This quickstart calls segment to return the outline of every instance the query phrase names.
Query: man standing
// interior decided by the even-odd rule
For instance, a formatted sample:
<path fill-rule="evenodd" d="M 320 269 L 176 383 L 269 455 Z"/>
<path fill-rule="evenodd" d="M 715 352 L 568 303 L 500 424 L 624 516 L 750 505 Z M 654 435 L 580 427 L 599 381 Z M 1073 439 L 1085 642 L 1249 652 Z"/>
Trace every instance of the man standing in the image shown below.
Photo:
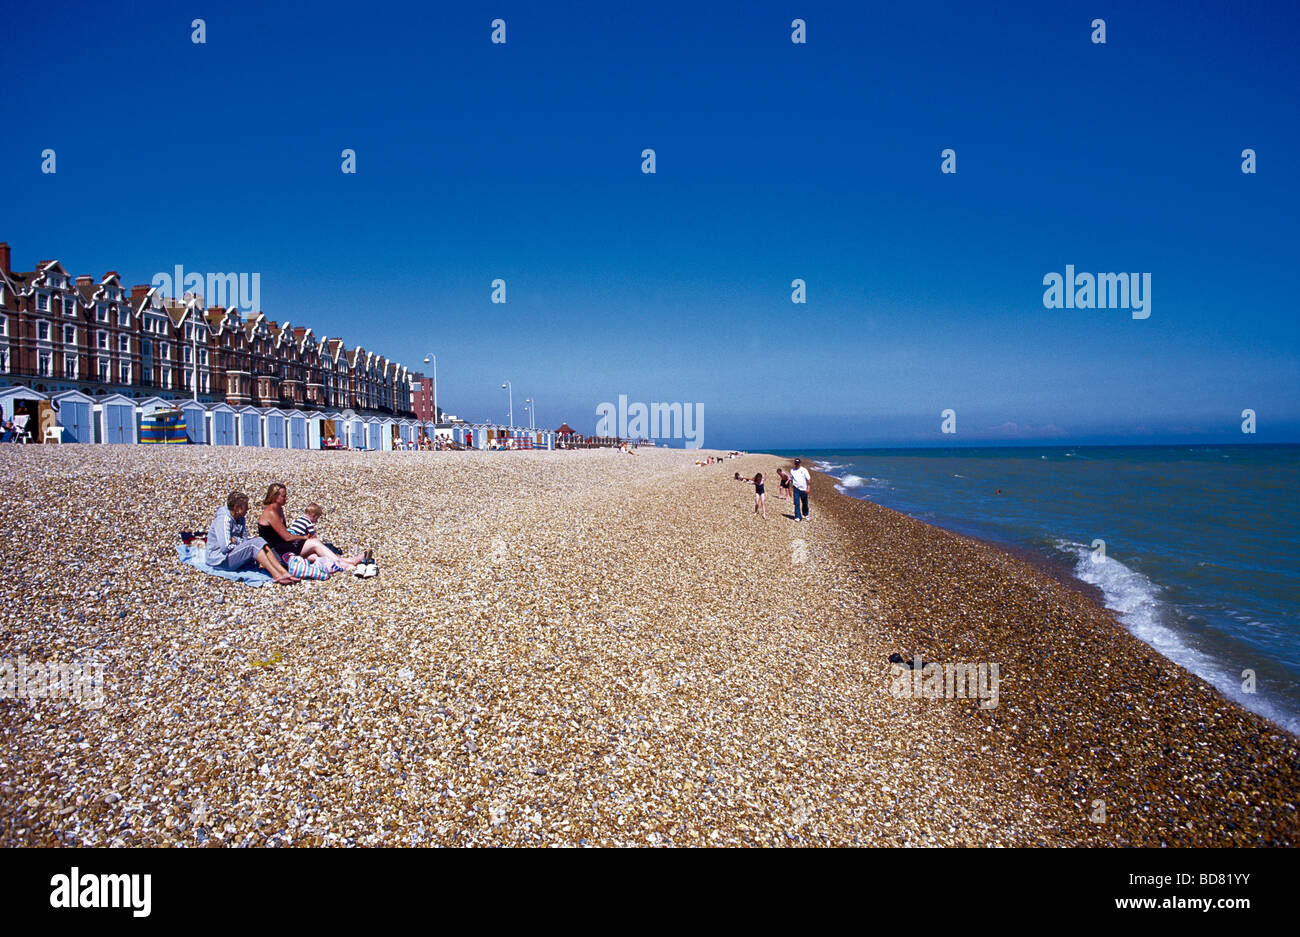
<path fill-rule="evenodd" d="M 274 552 L 261 537 L 246 537 L 246 519 L 250 499 L 243 492 L 230 492 L 226 506 L 219 509 L 208 531 L 205 561 L 209 566 L 231 572 L 238 571 L 255 560 L 277 583 L 286 584 L 297 582 L 298 578 L 290 575 Z"/>
<path fill-rule="evenodd" d="M 810 480 L 810 474 L 801 464 L 801 459 L 797 458 L 794 461 L 794 467 L 790 474 L 793 492 L 795 520 L 799 521 L 809 517 L 808 496 L 808 488 Z"/>

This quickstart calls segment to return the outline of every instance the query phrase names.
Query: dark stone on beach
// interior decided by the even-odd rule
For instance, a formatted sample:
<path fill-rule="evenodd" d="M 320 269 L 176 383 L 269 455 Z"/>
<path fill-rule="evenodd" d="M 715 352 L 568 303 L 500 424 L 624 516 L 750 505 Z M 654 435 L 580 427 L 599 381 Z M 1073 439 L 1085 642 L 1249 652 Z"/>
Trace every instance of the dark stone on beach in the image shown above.
<path fill-rule="evenodd" d="M 890 663 L 899 664 L 904 663 L 904 660 L 901 655 L 897 653 L 892 653 L 888 659 Z"/>
<path fill-rule="evenodd" d="M 533 773 L 537 776 L 547 776 L 547 770 L 541 767 L 537 767 L 533 769 Z"/>
<path fill-rule="evenodd" d="M 127 616 L 127 612 L 126 608 L 118 611 L 117 618 L 120 619 L 125 619 Z"/>

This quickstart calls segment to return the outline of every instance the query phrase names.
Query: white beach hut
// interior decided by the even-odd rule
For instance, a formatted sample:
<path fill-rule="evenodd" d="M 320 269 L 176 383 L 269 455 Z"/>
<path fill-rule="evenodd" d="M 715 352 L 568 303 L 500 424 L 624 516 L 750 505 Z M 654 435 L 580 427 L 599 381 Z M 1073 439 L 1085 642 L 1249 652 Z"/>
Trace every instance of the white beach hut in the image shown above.
<path fill-rule="evenodd" d="M 180 407 L 186 426 L 186 434 L 191 444 L 207 444 L 209 437 L 207 422 L 208 418 L 208 411 L 204 404 L 191 399 L 182 403 Z"/>
<path fill-rule="evenodd" d="M 288 447 L 292 449 L 308 449 L 309 423 L 311 422 L 306 414 L 298 410 L 292 410 L 287 413 L 288 427 Z"/>
<path fill-rule="evenodd" d="M 55 395 L 51 399 L 57 407 L 58 424 L 62 430 L 62 441 L 66 443 L 93 443 L 95 439 L 93 416 L 94 398 L 77 390 L 69 390 Z"/>
<path fill-rule="evenodd" d="M 209 437 L 212 445 L 229 446 L 237 445 L 237 412 L 231 405 L 219 402 L 210 406 L 208 412 L 210 431 Z"/>
<path fill-rule="evenodd" d="M 264 445 L 269 448 L 287 449 L 288 441 L 287 414 L 278 408 L 270 407 L 263 410 Z"/>
<path fill-rule="evenodd" d="M 97 422 L 97 438 L 99 442 L 118 444 L 135 444 L 138 440 L 136 417 L 136 401 L 119 394 L 110 394 L 98 398 L 93 411 Z"/>
<path fill-rule="evenodd" d="M 368 421 L 367 425 L 368 437 L 368 448 L 372 451 L 378 451 L 382 450 L 382 422 L 380 418 L 376 416 L 372 416 Z"/>
<path fill-rule="evenodd" d="M 327 435 L 331 434 L 337 439 L 343 439 L 344 435 L 342 414 L 336 410 L 327 410 L 318 413 L 311 421 L 311 426 L 309 430 L 309 447 L 314 448 L 322 448 Z"/>
<path fill-rule="evenodd" d="M 262 412 L 257 408 L 247 404 L 237 410 L 238 422 L 238 445 L 259 447 L 263 445 L 262 427 L 263 423 Z"/>
<path fill-rule="evenodd" d="M 383 451 L 394 451 L 395 447 L 393 443 L 398 426 L 398 421 L 390 416 L 381 420 L 381 447 Z"/>
<path fill-rule="evenodd" d="M 22 385 L 0 388 L 0 406 L 6 419 L 15 418 L 15 424 L 23 424 L 26 437 L 40 443 L 39 422 L 40 403 L 50 399 L 45 394 Z"/>

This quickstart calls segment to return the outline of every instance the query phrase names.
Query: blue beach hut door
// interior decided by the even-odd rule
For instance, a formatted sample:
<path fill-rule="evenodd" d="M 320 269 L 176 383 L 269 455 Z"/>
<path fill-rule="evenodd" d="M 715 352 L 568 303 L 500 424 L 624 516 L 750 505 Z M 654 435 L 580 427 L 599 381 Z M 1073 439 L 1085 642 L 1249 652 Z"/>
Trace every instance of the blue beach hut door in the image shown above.
<path fill-rule="evenodd" d="M 130 443 L 134 441 L 134 406 L 127 404 L 105 404 L 105 420 L 107 443 Z"/>
<path fill-rule="evenodd" d="M 273 415 L 267 418 L 266 423 L 266 446 L 269 448 L 285 448 L 284 419 L 281 417 Z"/>
<path fill-rule="evenodd" d="M 234 414 L 229 411 L 213 411 L 213 443 L 216 445 L 231 446 L 235 444 L 234 420 Z"/>
<path fill-rule="evenodd" d="M 256 413 L 249 412 L 241 414 L 241 441 L 243 446 L 261 446 L 261 416 Z"/>
<path fill-rule="evenodd" d="M 62 425 L 67 433 L 72 437 L 72 441 L 79 443 L 93 443 L 94 432 L 91 420 L 92 404 L 73 401 L 66 401 L 61 404 L 60 414 Z"/>

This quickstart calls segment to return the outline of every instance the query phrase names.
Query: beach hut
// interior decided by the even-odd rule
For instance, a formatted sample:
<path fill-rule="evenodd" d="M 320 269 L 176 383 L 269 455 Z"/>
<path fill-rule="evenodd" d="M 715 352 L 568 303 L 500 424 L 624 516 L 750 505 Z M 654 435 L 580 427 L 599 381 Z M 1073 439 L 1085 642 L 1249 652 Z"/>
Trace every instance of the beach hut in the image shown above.
<path fill-rule="evenodd" d="M 201 403 L 192 399 L 181 404 L 180 408 L 185 424 L 186 436 L 191 444 L 206 444 L 208 440 L 208 409 Z"/>
<path fill-rule="evenodd" d="M 357 416 L 353 416 L 349 422 L 349 436 L 350 444 L 353 449 L 362 450 L 366 449 L 366 425 L 365 420 Z"/>
<path fill-rule="evenodd" d="M 368 448 L 373 451 L 380 451 L 382 448 L 382 421 L 377 417 L 372 417 L 368 423 Z"/>
<path fill-rule="evenodd" d="M 229 446 L 236 445 L 237 439 L 237 413 L 233 407 L 224 403 L 217 403 L 209 407 L 209 417 L 211 430 L 210 435 L 212 445 Z"/>
<path fill-rule="evenodd" d="M 237 410 L 238 419 L 239 445 L 259 447 L 263 445 L 262 434 L 262 412 L 249 404 Z"/>
<path fill-rule="evenodd" d="M 276 448 L 280 449 L 287 448 L 287 414 L 278 408 L 271 407 L 263 411 L 264 438 L 264 445 L 269 448 Z"/>
<path fill-rule="evenodd" d="M 174 403 L 156 396 L 150 396 L 134 401 L 136 431 L 136 441 L 145 444 L 165 444 L 171 442 L 178 431 L 180 417 Z"/>
<path fill-rule="evenodd" d="M 94 399 L 88 395 L 76 390 L 70 390 L 55 395 L 52 400 L 58 409 L 58 424 L 62 429 L 62 442 L 93 443 L 95 438 L 94 426 L 92 417 L 93 413 Z M 6 414 L 10 413 L 6 407 Z"/>
<path fill-rule="evenodd" d="M 395 451 L 394 439 L 397 437 L 398 420 L 390 417 L 381 420 L 381 446 L 384 451 Z"/>
<path fill-rule="evenodd" d="M 23 433 L 28 440 L 37 442 L 41 441 L 40 420 L 42 409 L 50 406 L 47 395 L 22 385 L 15 385 L 10 387 L 0 388 L 0 404 L 6 419 L 14 418 L 14 424 L 23 426 Z"/>
<path fill-rule="evenodd" d="M 135 401 L 120 394 L 109 394 L 99 398 L 93 409 L 98 425 L 97 437 L 100 442 L 118 444 L 133 444 L 137 442 L 136 405 Z"/>
<path fill-rule="evenodd" d="M 320 413 L 310 421 L 309 432 L 309 448 L 322 449 L 324 441 L 330 436 L 339 439 L 343 438 L 342 427 L 342 414 L 336 410 L 328 410 Z"/>
<path fill-rule="evenodd" d="M 310 420 L 306 414 L 297 410 L 290 410 L 287 415 L 289 432 L 288 437 L 288 447 L 292 449 L 308 449 L 308 428 Z"/>

